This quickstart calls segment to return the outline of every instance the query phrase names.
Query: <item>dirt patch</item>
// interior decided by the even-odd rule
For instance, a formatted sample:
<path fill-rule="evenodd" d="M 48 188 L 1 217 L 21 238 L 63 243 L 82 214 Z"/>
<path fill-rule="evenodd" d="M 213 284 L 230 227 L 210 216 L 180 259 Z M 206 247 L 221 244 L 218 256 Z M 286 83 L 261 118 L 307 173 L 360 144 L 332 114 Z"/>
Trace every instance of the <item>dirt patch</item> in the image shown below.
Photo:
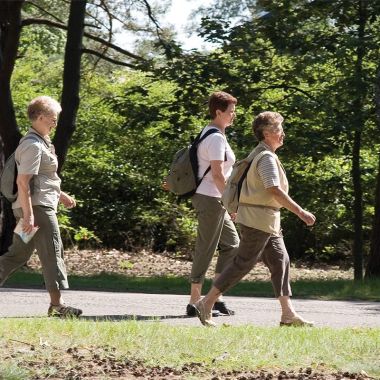
<path fill-rule="evenodd" d="M 100 273 L 102 272 L 123 274 L 130 276 L 148 277 L 159 276 L 167 276 L 188 277 L 191 269 L 191 262 L 172 255 L 168 253 L 159 254 L 143 250 L 138 252 L 126 252 L 115 250 L 70 250 L 65 252 L 65 260 L 68 270 L 69 275 L 87 275 Z M 310 266 L 300 263 L 293 263 L 291 269 L 291 275 L 292 281 L 303 279 L 335 279 L 353 279 L 353 269 L 343 269 L 338 266 L 326 265 L 316 265 Z M 244 279 L 247 280 L 270 280 L 269 272 L 263 263 L 258 263 L 255 267 Z M 28 266 L 32 269 L 40 269 L 40 265 L 38 257 L 35 253 L 28 262 Z M 212 279 L 214 272 L 216 259 L 213 260 L 206 276 Z"/>
<path fill-rule="evenodd" d="M 28 378 L 32 380 L 39 380 L 48 378 L 52 380 L 69 380 L 114 378 L 118 379 L 177 380 L 190 378 L 216 380 L 251 380 L 255 379 L 266 380 L 276 379 L 283 380 L 287 379 L 308 380 L 338 380 L 353 379 L 362 380 L 373 379 L 365 373 L 330 372 L 323 369 L 301 368 L 299 370 L 279 371 L 262 370 L 256 371 L 230 371 L 226 372 L 210 369 L 204 364 L 195 362 L 186 364 L 179 368 L 174 368 L 166 366 L 146 366 L 143 361 L 127 357 L 119 357 L 115 347 L 71 347 L 65 350 L 41 344 L 37 347 L 30 345 L 25 346 L 21 342 L 9 341 L 7 345 L 8 354 L 3 358 L 4 363 L 17 361 L 19 368 L 28 373 Z"/>

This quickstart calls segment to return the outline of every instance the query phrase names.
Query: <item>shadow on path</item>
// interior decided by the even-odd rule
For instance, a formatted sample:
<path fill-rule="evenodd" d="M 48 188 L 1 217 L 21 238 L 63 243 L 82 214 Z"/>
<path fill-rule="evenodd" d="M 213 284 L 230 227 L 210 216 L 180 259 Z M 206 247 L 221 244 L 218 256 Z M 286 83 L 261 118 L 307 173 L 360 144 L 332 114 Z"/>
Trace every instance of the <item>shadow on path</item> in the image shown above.
<path fill-rule="evenodd" d="M 129 315 L 99 315 L 89 316 L 87 315 L 79 317 L 79 320 L 105 321 L 120 321 L 124 320 L 147 321 L 154 321 L 168 319 L 184 319 L 193 318 L 195 317 L 190 317 L 186 315 L 170 315 L 154 316 L 132 315 L 134 314 Z"/>

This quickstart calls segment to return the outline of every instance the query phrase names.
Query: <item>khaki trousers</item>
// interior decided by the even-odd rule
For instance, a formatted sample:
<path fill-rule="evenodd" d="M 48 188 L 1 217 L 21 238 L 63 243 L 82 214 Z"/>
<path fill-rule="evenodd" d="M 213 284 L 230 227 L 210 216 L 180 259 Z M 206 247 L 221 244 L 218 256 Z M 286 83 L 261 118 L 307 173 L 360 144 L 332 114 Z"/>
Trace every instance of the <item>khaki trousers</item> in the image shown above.
<path fill-rule="evenodd" d="M 33 206 L 33 210 L 35 223 L 40 228 L 29 243 L 25 244 L 17 234 L 13 234 L 13 241 L 7 253 L 0 257 L 0 286 L 2 286 L 9 276 L 27 262 L 35 249 L 39 257 L 41 263 L 45 285 L 47 291 L 53 291 L 61 288 L 68 289 L 68 283 L 66 269 L 63 258 L 63 247 L 60 234 L 57 217 L 53 208 L 41 206 Z M 12 210 L 17 220 L 22 217 L 22 208 Z"/>
<path fill-rule="evenodd" d="M 222 204 L 220 198 L 212 197 L 200 194 L 195 194 L 192 198 L 192 203 L 196 213 L 198 222 L 196 243 L 193 255 L 193 261 L 190 278 L 192 283 L 203 283 L 205 275 L 218 246 L 219 246 L 219 253 L 216 265 L 215 273 L 220 273 L 232 260 L 236 253 L 239 243 L 239 237 L 234 224 Z"/>
<path fill-rule="evenodd" d="M 239 248 L 233 261 L 229 266 L 225 268 L 221 274 L 216 280 L 213 285 L 223 293 L 241 280 L 254 266 L 261 258 L 265 265 L 269 268 L 271 275 L 271 279 L 276 299 L 280 296 L 291 296 L 291 289 L 289 281 L 290 261 L 284 242 L 283 237 L 276 237 L 266 232 L 240 224 L 241 239 Z"/>

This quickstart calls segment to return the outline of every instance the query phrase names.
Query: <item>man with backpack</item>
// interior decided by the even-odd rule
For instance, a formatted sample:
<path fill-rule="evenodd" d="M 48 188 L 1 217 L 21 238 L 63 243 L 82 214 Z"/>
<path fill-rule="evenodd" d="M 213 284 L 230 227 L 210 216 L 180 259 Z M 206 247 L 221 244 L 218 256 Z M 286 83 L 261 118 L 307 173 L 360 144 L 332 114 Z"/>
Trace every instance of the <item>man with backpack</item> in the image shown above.
<path fill-rule="evenodd" d="M 211 121 L 201 132 L 200 139 L 207 134 L 208 136 L 201 141 L 197 146 L 198 181 L 195 193 L 192 197 L 192 203 L 196 212 L 198 224 L 196 241 L 190 278 L 191 282 L 191 291 L 190 300 L 185 312 L 189 316 L 196 316 L 196 308 L 192 305 L 201 299 L 202 285 L 207 271 L 214 255 L 219 246 L 219 252 L 215 272 L 215 279 L 217 279 L 223 269 L 232 261 L 239 243 L 239 238 L 234 223 L 221 202 L 221 197 L 227 180 L 235 160 L 235 156 L 226 138 L 225 133 L 226 128 L 231 126 L 235 117 L 235 106 L 238 100 L 226 92 L 219 91 L 212 94 L 209 98 L 208 104 Z M 212 307 L 221 314 L 231 315 L 235 313 L 226 306 L 220 295 Z"/>
<path fill-rule="evenodd" d="M 236 221 L 240 225 L 241 239 L 240 245 L 234 260 L 227 266 L 216 280 L 208 294 L 194 305 L 198 316 L 202 324 L 208 326 L 215 326 L 211 313 L 212 307 L 220 295 L 233 286 L 245 276 L 261 258 L 271 272 L 271 279 L 275 295 L 279 300 L 282 311 L 280 326 L 313 326 L 312 322 L 308 321 L 295 312 L 290 298 L 291 294 L 290 281 L 290 261 L 284 242 L 280 224 L 280 208 L 284 207 L 296 215 L 308 226 L 312 226 L 315 222 L 315 216 L 298 205 L 288 194 L 288 183 L 285 171 L 275 152 L 283 143 L 285 135 L 282 125 L 283 117 L 277 112 L 262 112 L 255 119 L 253 123 L 253 133 L 260 142 L 252 152 L 247 160 L 250 164 L 246 179 L 242 182 Z"/>

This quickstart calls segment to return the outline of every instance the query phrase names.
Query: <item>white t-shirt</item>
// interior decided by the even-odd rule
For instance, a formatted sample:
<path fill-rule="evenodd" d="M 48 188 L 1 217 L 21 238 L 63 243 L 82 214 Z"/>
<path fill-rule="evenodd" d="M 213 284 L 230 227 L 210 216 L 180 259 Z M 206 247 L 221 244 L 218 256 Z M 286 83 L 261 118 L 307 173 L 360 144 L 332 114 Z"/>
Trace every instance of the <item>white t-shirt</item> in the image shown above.
<path fill-rule="evenodd" d="M 221 133 L 214 133 L 205 138 L 198 146 L 197 152 L 199 168 L 198 173 L 198 178 L 202 177 L 207 169 L 210 165 L 210 161 L 218 160 L 223 162 L 223 172 L 226 179 L 229 177 L 232 171 L 232 167 L 235 162 L 235 156 L 230 146 L 227 141 L 226 136 Z M 197 189 L 196 193 L 220 198 L 222 195 L 218 189 L 214 181 L 210 170 L 204 178 Z M 202 135 L 211 129 L 217 128 L 213 126 L 208 126 L 203 129 Z"/>

